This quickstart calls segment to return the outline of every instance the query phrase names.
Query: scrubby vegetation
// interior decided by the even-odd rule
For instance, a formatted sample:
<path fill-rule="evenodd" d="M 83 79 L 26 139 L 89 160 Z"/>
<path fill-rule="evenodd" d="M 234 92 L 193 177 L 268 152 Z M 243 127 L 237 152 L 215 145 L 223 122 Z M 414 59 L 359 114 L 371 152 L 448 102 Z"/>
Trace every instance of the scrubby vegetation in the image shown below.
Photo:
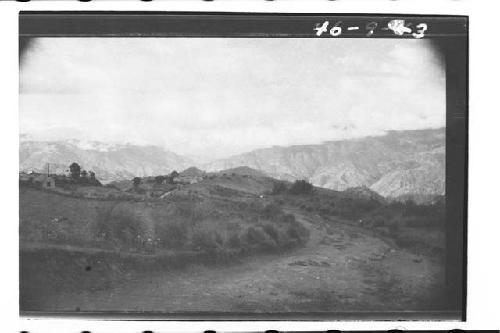
<path fill-rule="evenodd" d="M 326 221 L 342 221 L 366 228 L 394 239 L 400 246 L 414 248 L 443 246 L 445 213 L 444 200 L 427 205 L 416 205 L 413 201 L 401 202 L 386 202 L 384 198 L 370 193 L 368 189 L 353 191 L 339 192 L 315 188 L 305 180 L 298 180 L 293 183 L 248 175 L 229 174 L 209 175 L 202 186 L 172 184 L 172 180 L 178 173 L 163 176 L 138 178 L 129 181 L 129 187 L 105 186 L 81 186 L 69 183 L 48 191 L 29 187 L 21 189 L 21 236 L 23 241 L 81 246 L 126 252 L 150 254 L 191 251 L 219 256 L 237 255 L 241 253 L 276 252 L 303 245 L 308 240 L 309 230 L 296 220 L 294 215 L 286 212 L 287 208 L 299 209 L 303 214 L 322 217 Z M 72 178 L 80 178 L 82 171 L 73 166 Z M 259 189 L 264 195 L 252 194 Z"/>
<path fill-rule="evenodd" d="M 328 221 L 341 221 L 372 230 L 395 241 L 398 246 L 411 249 L 419 252 L 443 253 L 445 245 L 445 203 L 444 198 L 438 198 L 432 203 L 419 205 L 411 200 L 400 202 L 396 201 L 390 202 L 379 196 L 371 193 L 359 194 L 355 191 L 338 192 L 315 188 L 314 191 L 305 191 L 304 195 L 291 194 L 291 187 L 283 182 L 276 182 L 271 192 L 276 202 L 285 202 L 292 207 L 297 207 L 308 214 L 318 214 Z M 304 185 L 297 185 L 301 189 Z"/>
<path fill-rule="evenodd" d="M 220 255 L 257 252 L 275 252 L 304 244 L 308 238 L 308 230 L 295 220 L 293 215 L 285 213 L 280 206 L 263 202 L 257 199 L 240 198 L 230 200 L 201 198 L 191 195 L 172 196 L 169 201 L 111 201 L 87 200 L 59 195 L 42 191 L 24 190 L 21 196 L 21 234 L 24 240 L 48 243 L 86 246 L 152 254 L 167 251 L 195 251 Z M 57 202 L 58 209 L 51 211 L 51 206 Z"/>
<path fill-rule="evenodd" d="M 144 284 L 136 281 L 150 281 L 150 273 L 159 281 L 169 280 L 174 268 L 187 268 L 181 274 L 183 279 L 187 271 L 206 273 L 219 270 L 197 265 L 225 265 L 224 270 L 235 268 L 233 288 L 242 288 L 252 296 L 257 289 L 241 284 L 241 266 L 250 265 L 252 273 L 261 268 L 266 273 L 256 276 L 275 275 L 265 285 L 277 285 L 273 292 L 282 292 L 288 297 L 295 292 L 299 302 L 311 297 L 321 309 L 330 310 L 333 303 L 340 298 L 331 292 L 322 298 L 309 288 L 317 283 L 318 275 L 332 283 L 336 280 L 338 267 L 355 258 L 340 274 L 351 269 L 352 284 L 345 284 L 346 276 L 342 277 L 341 289 L 359 285 L 360 278 L 372 279 L 374 267 L 378 267 L 382 282 L 390 287 L 380 287 L 380 283 L 374 284 L 373 293 L 394 295 L 394 282 L 383 278 L 404 259 L 415 269 L 408 273 L 412 279 L 421 267 L 429 270 L 433 260 L 439 261 L 443 257 L 445 209 L 444 199 L 428 205 L 418 205 L 413 202 L 390 202 L 364 187 L 341 192 L 314 187 L 306 181 L 286 182 L 263 176 L 231 173 L 209 174 L 197 183 L 177 183 L 172 176 L 144 177 L 103 186 L 89 186 L 71 182 L 52 188 L 20 186 L 21 302 L 24 309 L 45 308 L 37 302 L 54 299 L 54 295 L 68 291 L 68 295 L 88 295 L 81 291 L 120 290 L 132 280 L 133 289 Z M 243 262 L 249 256 L 269 253 L 281 255 L 264 256 Z M 295 279 L 296 272 L 301 272 L 310 280 Z M 284 290 L 279 283 L 283 281 L 293 282 Z M 155 290 L 172 288 L 158 288 L 156 283 L 145 283 Z M 240 262 L 234 267 L 225 266 L 229 262 Z M 415 277 L 415 281 L 424 281 L 429 278 Z M 226 277 L 220 281 L 227 287 Z M 203 283 L 209 279 L 203 275 Z"/>

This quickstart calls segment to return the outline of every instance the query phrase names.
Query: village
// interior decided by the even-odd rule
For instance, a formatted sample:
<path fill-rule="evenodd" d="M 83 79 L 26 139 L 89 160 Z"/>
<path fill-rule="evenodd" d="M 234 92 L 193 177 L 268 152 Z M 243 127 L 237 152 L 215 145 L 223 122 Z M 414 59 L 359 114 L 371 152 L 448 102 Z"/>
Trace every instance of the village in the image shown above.
<path fill-rule="evenodd" d="M 46 173 L 32 171 L 29 173 L 22 171 L 19 174 L 19 186 L 26 186 L 37 187 L 47 189 L 53 189 L 57 187 L 61 187 L 66 184 L 76 184 L 96 186 L 100 186 L 102 185 L 96 178 L 95 172 L 83 170 L 77 163 L 73 162 L 63 174 L 50 173 L 50 165 L 48 162 L 46 167 L 47 171 Z"/>
<path fill-rule="evenodd" d="M 195 184 L 208 177 L 207 173 L 194 167 L 191 167 L 179 173 L 174 170 L 171 173 L 164 175 L 141 177 L 134 177 L 133 179 L 113 182 L 108 184 L 103 184 L 98 180 L 94 171 L 88 171 L 81 168 L 79 164 L 74 162 L 66 169 L 64 173 L 55 173 L 50 171 L 50 164 L 47 165 L 45 173 L 35 171 L 27 172 L 23 171 L 19 172 L 19 184 L 20 188 L 29 187 L 44 190 L 48 190 L 56 193 L 95 199 L 141 199 L 158 198 L 162 199 L 179 190 L 185 185 Z"/>

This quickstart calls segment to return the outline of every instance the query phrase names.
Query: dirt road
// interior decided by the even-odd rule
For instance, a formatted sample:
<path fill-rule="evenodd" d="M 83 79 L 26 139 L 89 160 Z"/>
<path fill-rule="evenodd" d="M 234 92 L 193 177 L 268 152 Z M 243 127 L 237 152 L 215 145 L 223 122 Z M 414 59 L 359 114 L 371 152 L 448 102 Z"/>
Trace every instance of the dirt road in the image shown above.
<path fill-rule="evenodd" d="M 327 225 L 313 216 L 306 216 L 293 212 L 298 220 L 311 230 L 310 239 L 305 247 L 277 255 L 263 255 L 245 259 L 242 263 L 220 266 L 209 266 L 193 265 L 183 269 L 150 273 L 135 274 L 124 278 L 124 282 L 108 290 L 86 291 L 79 294 L 66 292 L 55 295 L 46 310 L 115 311 L 122 310 L 131 311 L 180 312 L 204 311 L 209 312 L 272 312 L 322 311 L 417 310 L 428 309 L 443 283 L 444 271 L 438 263 L 426 257 L 415 255 L 399 248 L 364 229 L 332 221 Z"/>

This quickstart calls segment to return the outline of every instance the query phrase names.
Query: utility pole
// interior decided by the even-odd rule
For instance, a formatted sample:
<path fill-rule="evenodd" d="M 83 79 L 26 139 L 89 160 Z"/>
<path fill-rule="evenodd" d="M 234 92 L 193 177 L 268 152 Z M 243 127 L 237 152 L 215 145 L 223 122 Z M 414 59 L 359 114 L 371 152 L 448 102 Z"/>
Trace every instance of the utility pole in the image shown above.
<path fill-rule="evenodd" d="M 47 176 L 50 176 L 50 163 L 47 163 Z"/>

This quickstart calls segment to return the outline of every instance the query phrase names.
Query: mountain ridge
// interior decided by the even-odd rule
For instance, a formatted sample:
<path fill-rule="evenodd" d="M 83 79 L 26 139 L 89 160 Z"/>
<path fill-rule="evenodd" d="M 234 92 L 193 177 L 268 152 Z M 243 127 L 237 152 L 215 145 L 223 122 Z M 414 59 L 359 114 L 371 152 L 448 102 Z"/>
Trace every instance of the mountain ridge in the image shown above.
<path fill-rule="evenodd" d="M 434 129 L 401 131 L 388 131 L 386 135 L 325 142 L 321 144 L 288 147 L 276 146 L 256 150 L 207 164 L 204 168 L 210 172 L 245 165 L 263 172 L 274 178 L 285 180 L 307 179 L 316 186 L 342 191 L 354 187 L 366 186 L 385 197 L 392 198 L 414 195 L 421 197 L 425 196 L 444 195 L 445 181 L 445 128 Z"/>
<path fill-rule="evenodd" d="M 181 171 L 194 166 L 198 171 L 217 172 L 228 170 L 250 172 L 245 167 L 277 179 L 292 181 L 299 179 L 306 179 L 316 186 L 341 191 L 351 188 L 366 187 L 386 198 L 419 198 L 419 200 L 444 195 L 445 183 L 445 128 L 434 129 L 399 131 L 388 131 L 385 135 L 332 141 L 316 144 L 285 146 L 275 146 L 253 150 L 248 152 L 203 164 L 197 163 L 192 159 L 169 151 L 157 146 L 142 146 L 130 144 L 116 144 L 72 139 L 61 141 L 31 141 L 21 137 L 20 148 L 20 171 L 46 171 L 46 164 L 50 163 L 52 172 L 64 172 L 72 162 L 76 161 L 85 169 L 95 171 L 97 177 L 105 182 L 131 178 L 135 176 L 150 176 L 167 174 L 174 170 Z"/>
<path fill-rule="evenodd" d="M 192 165 L 193 161 L 157 146 L 142 146 L 130 144 L 111 144 L 92 141 L 90 145 L 83 146 L 79 140 L 66 140 L 64 141 L 20 141 L 20 171 L 47 172 L 47 163 L 50 163 L 50 171 L 56 173 L 64 173 L 72 162 L 77 162 L 84 169 L 94 171 L 99 179 L 105 182 L 131 178 L 135 176 L 149 176 L 169 173 L 174 170 L 184 169 Z"/>

